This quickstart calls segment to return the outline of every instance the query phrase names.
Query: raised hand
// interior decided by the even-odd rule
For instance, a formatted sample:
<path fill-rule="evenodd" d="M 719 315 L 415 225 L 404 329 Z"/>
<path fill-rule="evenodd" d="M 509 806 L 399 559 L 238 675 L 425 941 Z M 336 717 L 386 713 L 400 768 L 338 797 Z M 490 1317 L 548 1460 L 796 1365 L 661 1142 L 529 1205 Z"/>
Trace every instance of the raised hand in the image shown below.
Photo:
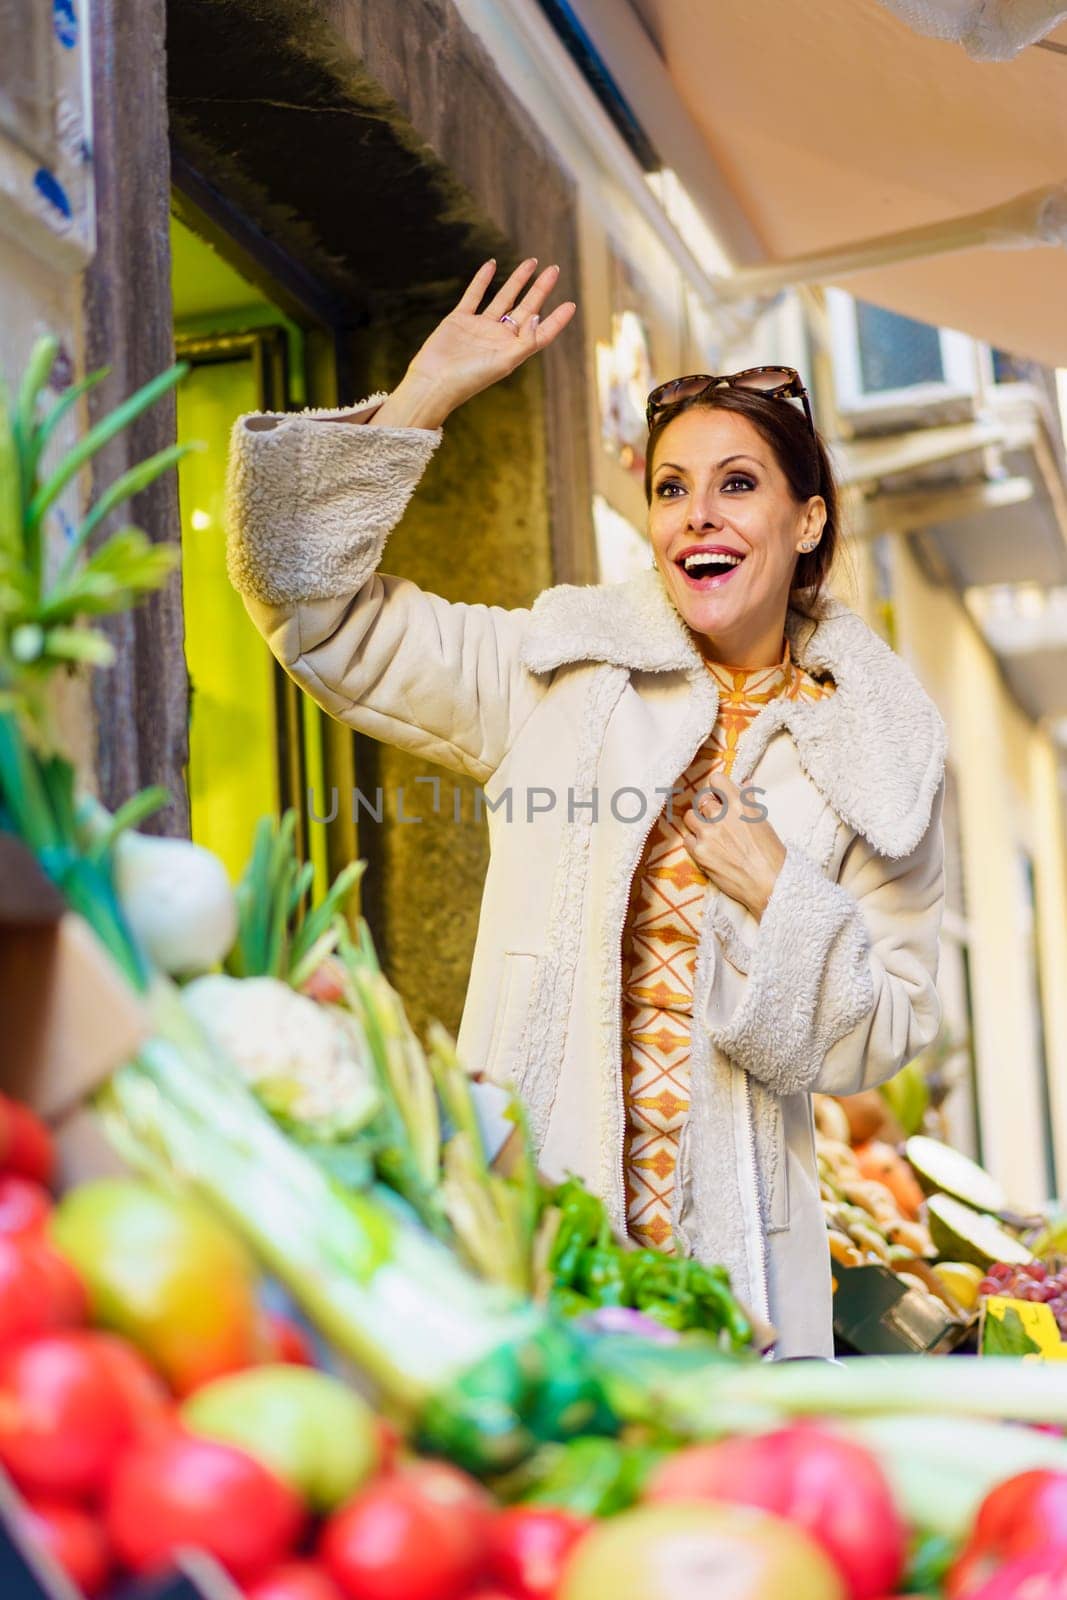
<path fill-rule="evenodd" d="M 570 321 L 577 307 L 573 301 L 564 302 L 542 320 L 539 313 L 558 279 L 559 268 L 553 264 L 532 279 L 538 260 L 528 257 L 514 271 L 482 311 L 478 307 L 493 278 L 497 263 L 491 259 L 479 268 L 456 305 L 427 338 L 410 363 L 406 375 L 372 419 L 377 425 L 437 427 L 462 403 L 509 374 L 532 355 L 550 345 Z"/>

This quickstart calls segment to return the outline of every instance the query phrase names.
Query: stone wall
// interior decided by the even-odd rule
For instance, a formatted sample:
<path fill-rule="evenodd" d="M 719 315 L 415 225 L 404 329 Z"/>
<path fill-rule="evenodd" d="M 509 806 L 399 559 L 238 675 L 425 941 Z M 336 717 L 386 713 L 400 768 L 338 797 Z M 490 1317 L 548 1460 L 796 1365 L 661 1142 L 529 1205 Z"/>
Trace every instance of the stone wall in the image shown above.
<path fill-rule="evenodd" d="M 537 129 L 498 78 L 490 56 L 444 0 L 170 0 L 168 19 L 169 98 L 178 171 L 194 169 L 204 192 L 212 191 L 260 233 L 267 249 L 285 255 L 315 280 L 321 303 L 333 304 L 339 356 L 338 394 L 351 401 L 395 384 L 426 333 L 450 309 L 483 259 L 495 254 L 503 277 L 526 254 L 560 263 L 565 284 L 580 283 L 575 190 Z M 448 419 L 444 439 L 402 524 L 390 539 L 385 567 L 447 598 L 512 606 L 529 604 L 550 582 L 595 580 L 584 340 L 579 315 L 556 347 Z M 363 904 L 388 970 L 420 1027 L 431 1015 L 456 1029 L 466 985 L 487 856 L 485 823 L 451 822 L 453 776 L 441 773 L 445 815 L 432 816 L 426 766 L 360 738 L 356 741 L 356 777 L 363 792 L 386 791 L 384 822 L 360 821 L 359 850 L 368 860 Z M 397 823 L 393 799 L 399 786 L 422 823 Z M 473 785 L 456 779 L 463 789 L 461 816 L 473 817 Z"/>
<path fill-rule="evenodd" d="M 542 371 L 530 363 L 454 413 L 403 521 L 388 541 L 383 571 L 400 574 L 447 599 L 515 607 L 527 605 L 552 581 Z M 364 881 L 364 909 L 374 928 L 390 977 L 404 996 L 417 1027 L 433 1016 L 455 1031 L 458 1025 L 476 931 L 481 888 L 488 859 L 486 822 L 473 820 L 476 784 L 401 752 L 359 737 L 356 756 L 357 782 L 366 795 L 383 788 L 384 823 L 379 827 L 362 812 L 358 847 L 371 863 Z M 381 330 L 359 388 L 366 394 L 387 386 L 429 328 L 423 318 Z M 433 815 L 433 788 L 416 777 L 440 776 L 440 813 Z M 402 791 L 405 814 L 423 817 L 419 823 L 396 822 L 397 790 Z M 457 804 L 462 821 L 453 820 Z"/>

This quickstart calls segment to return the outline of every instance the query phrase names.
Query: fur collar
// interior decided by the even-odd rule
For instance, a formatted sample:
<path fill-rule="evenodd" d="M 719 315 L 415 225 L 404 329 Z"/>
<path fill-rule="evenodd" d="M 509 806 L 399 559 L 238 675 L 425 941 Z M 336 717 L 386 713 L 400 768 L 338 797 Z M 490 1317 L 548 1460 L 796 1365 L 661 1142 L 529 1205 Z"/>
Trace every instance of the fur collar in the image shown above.
<path fill-rule="evenodd" d="M 802 767 L 833 810 L 881 854 L 895 859 L 912 853 L 924 835 L 944 767 L 947 739 L 943 718 L 911 668 L 858 615 L 840 601 L 830 598 L 814 622 L 790 608 L 785 622 L 793 659 L 814 676 L 830 672 L 838 688 L 826 700 L 773 701 L 758 720 L 769 734 L 784 726 L 791 733 Z M 534 604 L 522 648 L 523 663 L 534 673 L 544 673 L 573 662 L 607 662 L 641 672 L 684 672 L 699 679 L 710 679 L 690 632 L 676 610 L 657 570 L 650 569 L 619 585 L 558 585 L 543 592 Z"/>

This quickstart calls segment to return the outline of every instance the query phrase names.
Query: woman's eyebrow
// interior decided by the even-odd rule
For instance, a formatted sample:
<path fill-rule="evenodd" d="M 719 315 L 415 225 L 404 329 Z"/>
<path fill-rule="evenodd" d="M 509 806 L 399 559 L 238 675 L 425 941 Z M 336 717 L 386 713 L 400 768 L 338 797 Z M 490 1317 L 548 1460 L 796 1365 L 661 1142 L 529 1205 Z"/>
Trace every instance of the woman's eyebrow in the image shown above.
<path fill-rule="evenodd" d="M 742 460 L 749 460 L 761 467 L 765 464 L 758 458 L 742 453 L 736 453 L 721 459 L 714 465 L 716 469 L 721 468 L 733 461 Z M 656 471 L 667 469 L 683 472 L 689 470 L 679 464 L 671 462 L 662 462 L 657 465 Z"/>

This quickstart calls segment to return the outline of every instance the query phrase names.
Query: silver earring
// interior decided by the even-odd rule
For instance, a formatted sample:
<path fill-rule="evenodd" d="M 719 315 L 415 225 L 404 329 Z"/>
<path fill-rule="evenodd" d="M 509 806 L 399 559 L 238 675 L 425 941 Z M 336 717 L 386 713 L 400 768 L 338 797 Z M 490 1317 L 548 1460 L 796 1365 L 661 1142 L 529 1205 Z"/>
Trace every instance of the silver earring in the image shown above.
<path fill-rule="evenodd" d="M 800 550 L 807 552 L 813 549 L 818 541 L 803 541 L 800 546 Z"/>

